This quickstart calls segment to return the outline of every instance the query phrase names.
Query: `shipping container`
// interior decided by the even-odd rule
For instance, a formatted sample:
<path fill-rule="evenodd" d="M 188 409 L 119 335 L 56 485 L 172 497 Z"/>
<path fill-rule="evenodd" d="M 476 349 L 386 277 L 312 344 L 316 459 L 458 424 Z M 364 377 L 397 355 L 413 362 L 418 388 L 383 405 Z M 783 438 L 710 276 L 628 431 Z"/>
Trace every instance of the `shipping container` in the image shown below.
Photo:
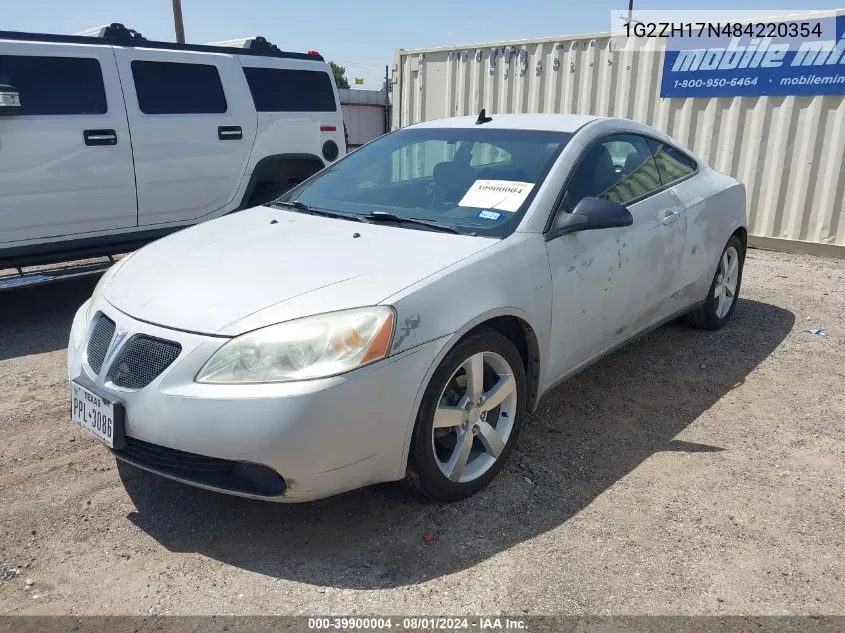
<path fill-rule="evenodd" d="M 645 122 L 668 133 L 715 168 L 739 179 L 747 186 L 749 229 L 754 246 L 845 257 L 845 95 L 743 96 L 708 98 L 660 98 L 664 54 L 627 51 L 608 33 L 586 35 L 399 51 L 394 55 L 392 130 L 425 120 L 464 115 L 476 115 L 485 107 L 488 114 L 559 112 L 623 117 Z"/>

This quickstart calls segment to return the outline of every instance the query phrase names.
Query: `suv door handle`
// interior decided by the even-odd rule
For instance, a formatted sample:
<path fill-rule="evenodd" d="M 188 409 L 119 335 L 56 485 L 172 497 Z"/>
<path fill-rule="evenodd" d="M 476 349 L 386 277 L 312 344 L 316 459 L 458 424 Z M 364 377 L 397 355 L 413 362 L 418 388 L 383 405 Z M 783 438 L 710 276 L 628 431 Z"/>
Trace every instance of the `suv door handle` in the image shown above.
<path fill-rule="evenodd" d="M 82 131 L 85 144 L 89 146 L 112 146 L 117 144 L 117 137 L 115 129 L 91 129 Z"/>
<path fill-rule="evenodd" d="M 662 224 L 667 225 L 671 224 L 677 220 L 680 215 L 680 211 L 674 210 L 676 211 L 669 211 L 664 214 L 662 220 Z"/>
<path fill-rule="evenodd" d="M 218 126 L 218 138 L 221 140 L 242 140 L 243 135 L 241 126 Z"/>

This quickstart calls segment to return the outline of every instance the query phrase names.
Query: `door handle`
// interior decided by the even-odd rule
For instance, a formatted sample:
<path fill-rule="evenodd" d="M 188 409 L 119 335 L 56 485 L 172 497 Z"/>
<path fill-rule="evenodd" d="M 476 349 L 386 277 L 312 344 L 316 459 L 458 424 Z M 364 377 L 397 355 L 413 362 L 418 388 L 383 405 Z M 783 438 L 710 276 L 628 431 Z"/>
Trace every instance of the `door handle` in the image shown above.
<path fill-rule="evenodd" d="M 243 135 L 241 126 L 218 126 L 218 138 L 221 140 L 242 140 Z"/>
<path fill-rule="evenodd" d="M 115 129 L 92 129 L 82 131 L 85 144 L 89 146 L 112 146 L 117 144 L 117 135 Z"/>
<path fill-rule="evenodd" d="M 671 224 L 677 220 L 680 216 L 680 211 L 670 211 L 665 213 L 662 219 L 662 224 L 667 225 Z"/>

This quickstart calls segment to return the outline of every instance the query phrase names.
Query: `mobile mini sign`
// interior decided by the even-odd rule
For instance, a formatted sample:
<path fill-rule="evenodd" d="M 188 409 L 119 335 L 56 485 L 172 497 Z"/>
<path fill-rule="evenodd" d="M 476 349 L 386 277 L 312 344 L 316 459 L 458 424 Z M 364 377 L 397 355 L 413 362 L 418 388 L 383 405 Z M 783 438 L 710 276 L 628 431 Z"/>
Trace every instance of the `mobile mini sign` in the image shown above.
<path fill-rule="evenodd" d="M 686 33 L 669 37 L 664 55 L 660 97 L 702 97 L 814 95 L 845 95 L 845 15 L 820 20 L 825 24 L 824 35 L 814 36 L 820 29 L 811 30 L 816 22 L 779 22 L 767 25 L 744 25 L 715 36 L 705 33 L 700 37 L 689 37 Z"/>

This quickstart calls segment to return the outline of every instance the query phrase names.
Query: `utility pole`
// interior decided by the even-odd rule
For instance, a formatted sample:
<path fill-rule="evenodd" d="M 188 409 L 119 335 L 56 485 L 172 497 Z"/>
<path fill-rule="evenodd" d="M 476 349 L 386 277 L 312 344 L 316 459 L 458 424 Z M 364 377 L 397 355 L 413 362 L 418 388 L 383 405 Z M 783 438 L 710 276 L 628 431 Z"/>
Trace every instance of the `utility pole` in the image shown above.
<path fill-rule="evenodd" d="M 628 5 L 628 23 L 630 24 L 632 20 L 632 16 L 633 6 L 634 0 L 629 0 Z M 175 3 L 176 0 L 174 0 Z"/>
<path fill-rule="evenodd" d="M 185 43 L 184 27 L 182 13 L 181 0 L 172 0 L 172 6 L 176 39 L 178 43 Z"/>
<path fill-rule="evenodd" d="M 385 65 L 385 71 L 384 90 L 385 94 L 384 121 L 383 129 L 385 133 L 390 132 L 391 107 L 389 75 L 388 65 Z"/>

